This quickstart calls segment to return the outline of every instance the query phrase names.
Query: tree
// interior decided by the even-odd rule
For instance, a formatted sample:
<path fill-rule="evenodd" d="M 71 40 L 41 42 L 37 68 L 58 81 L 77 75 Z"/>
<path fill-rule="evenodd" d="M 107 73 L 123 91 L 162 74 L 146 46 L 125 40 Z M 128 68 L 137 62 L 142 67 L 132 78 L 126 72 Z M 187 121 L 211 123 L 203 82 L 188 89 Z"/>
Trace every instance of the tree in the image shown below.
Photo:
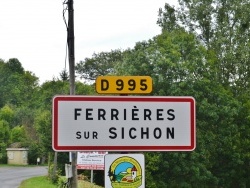
<path fill-rule="evenodd" d="M 38 141 L 36 130 L 34 126 L 35 112 L 34 108 L 26 107 L 28 106 L 24 105 L 18 108 L 15 108 L 14 120 L 12 128 L 13 127 L 17 126 L 22 125 L 25 131 L 25 135 L 31 140 L 28 141 L 33 142 L 31 141 L 35 142 Z M 32 102 L 33 101 L 29 102 L 32 103 Z"/>
<path fill-rule="evenodd" d="M 8 68 L 11 73 L 24 74 L 24 68 L 23 68 L 21 63 L 20 62 L 17 58 L 11 58 L 6 64 L 7 70 Z"/>
<path fill-rule="evenodd" d="M 10 130 L 9 123 L 7 121 L 3 120 L 0 119 L 0 163 L 4 163 L 4 165 L 7 161 L 7 155 L 6 148 L 8 147 L 10 136 Z"/>
<path fill-rule="evenodd" d="M 208 74 L 206 66 L 205 67 L 204 57 L 206 54 L 205 48 L 196 40 L 194 35 L 186 32 L 182 29 L 169 32 L 165 31 L 160 35 L 159 35 L 148 41 L 139 42 L 136 44 L 134 49 L 126 51 L 123 55 L 123 59 L 116 67 L 116 73 L 119 75 L 147 75 L 153 78 L 154 87 L 152 95 L 168 95 L 169 91 L 169 87 L 173 84 L 179 83 L 188 80 L 196 81 L 202 78 Z"/>
<path fill-rule="evenodd" d="M 3 61 L 0 66 L 0 75 L 1 73 L 0 82 L 1 87 L 0 90 L 0 107 L 7 103 L 15 105 L 15 106 L 19 106 L 25 103 L 27 105 L 32 105 L 32 103 L 29 103 L 31 98 L 32 98 L 34 93 L 37 88 L 38 84 L 38 79 L 35 75 L 28 71 L 24 71 L 24 70 L 21 64 L 16 58 L 12 59 L 5 63 Z"/>
<path fill-rule="evenodd" d="M 22 143 L 23 146 L 23 143 L 27 142 L 27 139 L 25 131 L 24 126 L 17 126 L 11 129 L 11 131 L 10 136 L 11 134 L 11 143 L 19 142 Z"/>
<path fill-rule="evenodd" d="M 42 111 L 37 113 L 35 120 L 35 128 L 36 128 L 39 139 L 39 141 L 38 142 L 41 147 L 41 152 L 42 157 L 47 157 L 48 161 L 49 171 L 49 178 L 54 182 L 56 178 L 54 177 L 56 177 L 55 173 L 51 173 L 51 163 L 53 150 L 52 149 L 52 115 L 50 111 L 48 110 L 44 110 Z M 53 166 L 52 167 L 56 169 L 56 164 Z"/>
<path fill-rule="evenodd" d="M 95 80 L 97 76 L 101 76 L 114 73 L 114 68 L 117 63 L 121 60 L 122 56 L 122 52 L 119 50 L 113 50 L 110 52 L 103 52 L 96 54 L 95 52 L 92 56 L 92 58 L 85 58 L 85 60 L 80 62 L 76 64 L 76 71 L 80 76 L 80 78 L 83 78 L 89 80 Z"/>
<path fill-rule="evenodd" d="M 94 85 L 90 85 L 81 83 L 82 82 L 77 81 L 75 84 L 76 89 L 75 93 L 76 91 L 76 95 L 96 95 L 96 94 L 95 90 Z"/>
<path fill-rule="evenodd" d="M 69 82 L 67 82 L 60 80 L 53 79 L 52 81 L 47 81 L 43 83 L 39 89 L 37 94 L 36 105 L 37 106 L 40 108 L 45 109 L 47 110 L 52 108 L 52 100 L 55 95 L 62 95 L 69 94 Z"/>
<path fill-rule="evenodd" d="M 4 107 L 0 109 L 0 120 L 3 120 L 9 123 L 9 124 L 13 123 L 14 116 L 14 112 L 12 108 L 8 105 L 5 105 Z"/>
<path fill-rule="evenodd" d="M 199 128 L 203 127 L 204 131 L 204 136 L 200 138 L 205 146 L 208 143 L 213 143 L 213 147 L 209 147 L 205 150 L 213 157 L 211 161 L 215 161 L 207 164 L 211 173 L 215 176 L 218 186 L 234 187 L 239 186 L 243 187 L 249 185 L 249 180 L 242 178 L 249 175 L 249 170 L 245 167 L 249 158 L 249 153 L 246 146 L 239 143 L 248 143 L 249 139 L 247 135 L 250 133 L 249 124 L 249 106 L 247 101 L 249 101 L 249 58 L 249 16 L 247 12 L 250 5 L 249 1 L 242 0 L 234 1 L 219 1 L 213 0 L 209 1 L 179 0 L 180 8 L 175 9 L 167 7 L 164 11 L 160 10 L 158 23 L 162 28 L 163 31 L 168 30 L 168 21 L 173 15 L 176 19 L 172 23 L 175 27 L 184 28 L 188 33 L 193 33 L 196 37 L 204 46 L 206 50 L 203 63 L 204 76 L 203 80 L 196 80 L 194 86 L 191 82 L 189 87 L 184 90 L 190 92 L 190 86 L 197 88 L 196 93 L 202 93 L 201 97 L 195 97 L 199 103 L 199 107 L 208 113 L 198 115 L 197 126 Z M 184 83 L 179 83 L 178 89 L 184 85 Z M 197 70 L 200 66 L 193 66 Z M 217 83 L 216 87 L 211 82 Z M 203 92 L 208 87 L 207 93 Z M 198 84 L 203 82 L 205 84 Z"/>
<path fill-rule="evenodd" d="M 64 70 L 62 70 L 61 74 L 60 72 L 60 77 L 62 81 L 69 81 L 69 75 L 67 71 L 66 70 L 65 68 Z"/>
<path fill-rule="evenodd" d="M 190 32 L 196 35 L 197 39 L 204 43 L 209 55 L 205 57 L 210 63 L 209 71 L 213 71 L 213 78 L 216 82 L 220 82 L 226 87 L 232 88 L 232 91 L 236 92 L 235 95 L 238 95 L 245 90 L 249 88 L 249 81 L 250 77 L 249 70 L 249 52 L 250 54 L 249 45 L 250 41 L 248 40 L 250 32 L 249 31 L 249 16 L 248 11 L 250 7 L 250 2 L 246 0 L 228 1 L 208 0 L 202 0 L 198 1 L 192 0 L 179 0 L 180 8 L 175 9 L 166 5 L 164 10 L 160 9 L 158 23 L 162 28 L 164 30 L 168 29 L 168 25 L 171 23 L 175 27 L 181 27 Z M 174 17 L 176 19 L 170 19 Z"/>

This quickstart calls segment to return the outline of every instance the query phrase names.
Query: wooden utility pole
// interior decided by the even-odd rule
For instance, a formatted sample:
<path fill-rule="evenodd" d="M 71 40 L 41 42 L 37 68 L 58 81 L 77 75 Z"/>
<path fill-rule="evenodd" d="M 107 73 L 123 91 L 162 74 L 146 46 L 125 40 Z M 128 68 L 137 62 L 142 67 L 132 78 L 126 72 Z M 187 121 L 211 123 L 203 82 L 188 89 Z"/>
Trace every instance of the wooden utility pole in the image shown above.
<path fill-rule="evenodd" d="M 70 95 L 75 95 L 75 51 L 74 46 L 75 48 L 74 41 L 74 17 L 73 0 L 68 0 L 68 24 L 67 39 L 69 56 L 69 68 L 70 86 Z M 73 188 L 77 188 L 77 179 L 78 181 L 77 174 L 77 167 L 76 169 L 77 161 L 77 152 L 75 151 L 76 152 L 71 152 L 71 156 L 72 162 L 71 161 L 72 169 L 72 175 L 73 175 L 71 183 L 71 187 Z"/>
<path fill-rule="evenodd" d="M 75 95 L 75 61 L 74 38 L 74 13 L 73 4 L 73 0 L 68 0 L 68 33 L 67 40 L 68 44 L 69 58 L 69 64 L 70 88 L 70 95 Z"/>

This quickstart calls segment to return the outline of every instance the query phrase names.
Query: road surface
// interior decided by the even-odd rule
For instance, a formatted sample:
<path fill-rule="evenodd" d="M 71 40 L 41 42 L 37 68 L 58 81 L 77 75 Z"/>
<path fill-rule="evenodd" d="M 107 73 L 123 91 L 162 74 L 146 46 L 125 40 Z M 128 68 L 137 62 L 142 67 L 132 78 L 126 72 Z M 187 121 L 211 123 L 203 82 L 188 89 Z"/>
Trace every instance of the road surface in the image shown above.
<path fill-rule="evenodd" d="M 31 177 L 47 175 L 48 169 L 47 171 L 47 167 L 41 166 L 37 166 L 33 167 L 0 167 L 0 188 L 18 188 L 18 187 L 21 183 L 23 180 L 28 179 Z"/>

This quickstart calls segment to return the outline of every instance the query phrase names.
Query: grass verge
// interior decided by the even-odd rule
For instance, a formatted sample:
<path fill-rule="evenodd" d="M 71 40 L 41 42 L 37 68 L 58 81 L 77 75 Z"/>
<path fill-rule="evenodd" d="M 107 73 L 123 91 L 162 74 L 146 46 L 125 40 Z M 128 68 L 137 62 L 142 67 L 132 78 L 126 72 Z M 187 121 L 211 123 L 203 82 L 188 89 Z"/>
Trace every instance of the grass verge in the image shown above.
<path fill-rule="evenodd" d="M 23 181 L 19 187 L 20 188 L 57 188 L 58 186 L 53 184 L 48 180 L 46 176 L 41 176 L 37 177 L 34 177 Z"/>
<path fill-rule="evenodd" d="M 38 165 L 20 165 L 10 164 L 12 165 L 8 164 L 0 164 L 0 167 L 34 167 Z"/>
<path fill-rule="evenodd" d="M 23 181 L 19 187 L 20 188 L 52 188 L 58 188 L 58 185 L 52 184 L 48 179 L 46 176 L 40 176 L 38 177 L 34 177 Z M 78 188 L 104 188 L 100 186 L 98 186 L 87 181 L 79 180 L 78 183 Z"/>

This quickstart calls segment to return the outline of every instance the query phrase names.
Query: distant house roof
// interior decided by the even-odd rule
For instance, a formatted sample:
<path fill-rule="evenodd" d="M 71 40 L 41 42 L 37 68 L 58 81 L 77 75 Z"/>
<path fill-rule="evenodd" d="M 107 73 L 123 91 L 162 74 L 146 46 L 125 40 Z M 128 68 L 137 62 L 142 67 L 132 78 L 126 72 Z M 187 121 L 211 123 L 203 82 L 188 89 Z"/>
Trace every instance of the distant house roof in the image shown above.
<path fill-rule="evenodd" d="M 21 142 L 17 142 L 10 144 L 9 148 L 22 148 L 22 146 Z"/>

